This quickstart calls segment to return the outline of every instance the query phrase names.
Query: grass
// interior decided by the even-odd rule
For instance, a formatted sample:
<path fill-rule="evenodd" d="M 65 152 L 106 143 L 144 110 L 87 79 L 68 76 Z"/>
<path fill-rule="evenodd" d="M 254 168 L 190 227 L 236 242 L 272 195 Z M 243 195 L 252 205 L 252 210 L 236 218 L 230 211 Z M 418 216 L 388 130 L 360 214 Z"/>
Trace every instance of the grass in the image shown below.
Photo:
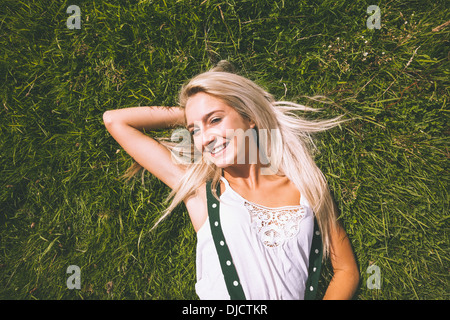
<path fill-rule="evenodd" d="M 335 102 L 324 109 L 323 118 L 346 112 L 354 121 L 317 137 L 317 162 L 327 178 L 341 212 L 341 219 L 351 240 L 361 273 L 361 284 L 354 299 L 449 299 L 449 293 L 449 165 L 448 55 L 449 27 L 436 28 L 450 19 L 445 1 L 378 1 L 381 12 L 381 29 L 368 29 L 366 25 L 368 1 L 118 1 L 23 1 L 1 0 L 0 20 L 0 299 L 195 299 L 195 234 L 184 207 L 180 206 L 155 232 L 148 232 L 165 207 L 163 201 L 170 190 L 148 173 L 125 184 L 119 177 L 133 161 L 110 136 L 102 124 L 102 113 L 109 109 L 146 105 L 175 105 L 181 83 L 222 59 L 229 59 L 248 77 L 263 86 L 278 98 L 306 103 L 305 95 L 325 94 Z M 81 269 L 81 290 L 69 290 L 66 285 L 68 265 L 78 265 Z M 81 10 L 81 29 L 68 30 L 66 8 L 75 3 Z M 374 263 L 381 268 L 381 289 L 368 289 L 366 269 Z M 328 263 L 321 279 L 323 293 L 330 278 L 330 267 Z"/>

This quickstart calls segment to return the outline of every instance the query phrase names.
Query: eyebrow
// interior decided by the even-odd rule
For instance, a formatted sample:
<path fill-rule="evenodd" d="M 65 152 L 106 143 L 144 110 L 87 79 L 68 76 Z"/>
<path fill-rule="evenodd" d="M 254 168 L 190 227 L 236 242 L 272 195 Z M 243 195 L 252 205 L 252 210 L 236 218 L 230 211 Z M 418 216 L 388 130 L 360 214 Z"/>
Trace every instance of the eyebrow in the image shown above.
<path fill-rule="evenodd" d="M 213 114 L 217 112 L 224 112 L 223 110 L 219 109 L 215 110 L 214 110 L 206 114 L 202 117 L 202 121 L 205 121 L 207 119 Z M 188 125 L 187 124 L 186 128 L 189 129 L 195 125 L 192 123 Z"/>

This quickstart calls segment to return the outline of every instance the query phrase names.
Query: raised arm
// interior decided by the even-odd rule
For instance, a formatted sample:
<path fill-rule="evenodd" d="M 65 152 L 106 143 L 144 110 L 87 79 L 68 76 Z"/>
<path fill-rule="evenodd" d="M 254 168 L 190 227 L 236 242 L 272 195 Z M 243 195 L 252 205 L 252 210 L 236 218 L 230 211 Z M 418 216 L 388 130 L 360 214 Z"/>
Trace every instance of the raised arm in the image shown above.
<path fill-rule="evenodd" d="M 152 130 L 161 129 L 185 124 L 184 109 L 177 107 L 134 107 L 107 111 L 103 115 L 103 120 L 107 129 L 113 137 L 133 159 L 172 189 L 184 174 L 184 169 L 172 161 L 171 153 L 167 148 L 154 139 L 143 133 L 143 129 Z"/>

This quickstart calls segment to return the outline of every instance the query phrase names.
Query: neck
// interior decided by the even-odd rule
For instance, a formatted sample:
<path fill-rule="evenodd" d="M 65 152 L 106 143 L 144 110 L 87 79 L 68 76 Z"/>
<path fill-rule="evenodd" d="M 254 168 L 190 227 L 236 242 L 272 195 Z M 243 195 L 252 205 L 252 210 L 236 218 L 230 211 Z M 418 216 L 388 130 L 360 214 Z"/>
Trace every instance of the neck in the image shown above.
<path fill-rule="evenodd" d="M 237 184 L 235 185 L 240 185 L 244 184 L 250 189 L 254 189 L 258 187 L 260 183 L 261 179 L 260 168 L 259 164 L 238 164 L 223 169 L 223 173 L 222 174 L 226 180 L 228 180 L 232 185 Z"/>

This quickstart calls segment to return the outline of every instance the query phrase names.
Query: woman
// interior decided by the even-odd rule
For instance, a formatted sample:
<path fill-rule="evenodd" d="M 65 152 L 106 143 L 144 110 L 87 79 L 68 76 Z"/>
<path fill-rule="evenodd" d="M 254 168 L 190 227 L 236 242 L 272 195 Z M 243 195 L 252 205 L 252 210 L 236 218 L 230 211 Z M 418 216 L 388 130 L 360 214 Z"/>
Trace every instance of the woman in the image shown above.
<path fill-rule="evenodd" d="M 197 235 L 197 277 L 196 292 L 201 299 L 230 299 L 211 231 L 216 228 L 209 224 L 207 194 L 211 194 L 219 200 L 221 225 L 231 257 L 227 264 L 235 267 L 246 299 L 304 299 L 306 290 L 316 289 L 306 287 L 309 259 L 315 219 L 320 229 L 324 258 L 330 257 L 334 274 L 323 299 L 351 299 L 359 281 L 359 274 L 349 240 L 337 220 L 337 209 L 331 197 L 325 178 L 312 159 L 309 148 L 311 142 L 310 133 L 327 130 L 344 121 L 339 118 L 322 121 L 305 120 L 291 111 L 318 111 L 291 102 L 276 102 L 272 96 L 250 80 L 230 72 L 225 72 L 226 62 L 221 62 L 216 68 L 195 77 L 182 88 L 179 99 L 180 107 L 142 107 L 105 111 L 103 118 L 108 131 L 135 161 L 170 187 L 173 200 L 157 224 L 173 210 L 180 202 L 184 202 Z M 183 126 L 190 132 L 190 138 L 176 145 L 157 141 L 141 131 Z M 210 192 L 206 189 L 210 181 Z"/>

